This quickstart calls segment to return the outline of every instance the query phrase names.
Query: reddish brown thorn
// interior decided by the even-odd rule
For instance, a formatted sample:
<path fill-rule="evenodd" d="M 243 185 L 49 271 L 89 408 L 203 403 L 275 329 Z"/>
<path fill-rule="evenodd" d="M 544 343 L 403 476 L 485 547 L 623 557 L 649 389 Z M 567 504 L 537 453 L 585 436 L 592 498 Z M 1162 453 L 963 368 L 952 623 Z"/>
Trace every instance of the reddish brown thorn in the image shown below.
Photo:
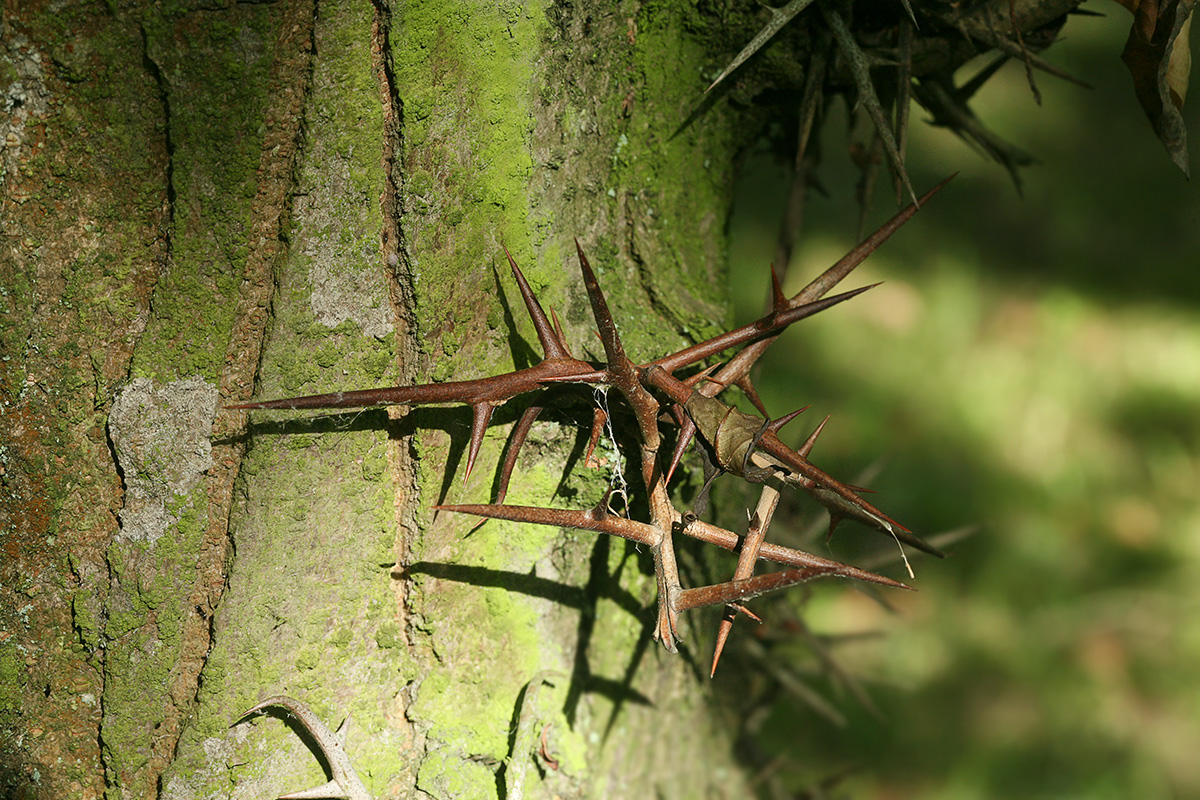
<path fill-rule="evenodd" d="M 526 440 L 533 424 L 544 408 L 541 406 L 530 406 L 523 411 L 511 434 L 502 464 L 497 494 L 494 503 L 502 504 L 506 496 L 508 486 L 519 455 L 520 449 Z"/>
<path fill-rule="evenodd" d="M 879 284 L 874 284 L 834 296 L 796 305 L 783 312 L 773 312 L 753 322 L 734 330 L 689 347 L 650 363 L 661 366 L 669 372 L 673 372 L 717 354 L 731 347 L 746 344 L 777 334 L 792 324 L 854 297 Z"/>
<path fill-rule="evenodd" d="M 761 575 L 741 580 L 684 590 L 680 592 L 675 607 L 681 611 L 703 606 L 727 604 L 733 600 L 749 599 L 771 591 L 783 588 L 818 577 L 836 572 L 835 567 L 811 567 L 799 569 L 794 569 Z"/>
<path fill-rule="evenodd" d="M 467 459 L 463 480 L 465 485 L 470 475 L 484 438 L 489 423 L 495 408 L 491 403 L 482 402 L 472 405 L 473 416 L 471 434 Z"/>
<path fill-rule="evenodd" d="M 815 444 L 817 439 L 831 416 L 827 415 L 818 425 L 797 451 L 802 458 L 807 458 Z"/>
<path fill-rule="evenodd" d="M 805 568 L 816 566 L 829 566 L 834 568 L 834 574 L 844 577 L 896 588 L 910 589 L 907 585 L 884 576 L 809 553 L 773 544 L 769 542 L 762 542 L 758 558 L 790 566 Z M 731 551 L 736 551 L 741 544 L 741 537 L 734 533 L 698 519 L 692 519 L 688 525 L 681 529 L 684 534 Z"/>
<path fill-rule="evenodd" d="M 779 313 L 773 312 L 758 320 L 734 330 L 686 348 L 641 366 L 642 371 L 658 365 L 671 373 L 708 358 L 736 346 L 747 344 L 774 337 L 793 323 L 850 299 L 880 284 L 876 283 L 830 297 L 816 300 L 810 303 L 794 304 L 789 310 Z M 542 383 L 574 382 L 579 383 L 616 383 L 616 374 L 610 357 L 608 369 L 544 378 Z M 606 305 L 603 310 L 607 313 Z"/>
<path fill-rule="evenodd" d="M 543 385 L 566 384 L 615 385 L 608 369 L 594 369 L 590 371 L 575 374 L 549 375 L 539 378 L 539 383 Z"/>
<path fill-rule="evenodd" d="M 584 463 L 586 467 L 594 469 L 600 467 L 600 463 L 594 458 L 594 451 L 599 441 L 608 418 L 607 414 L 603 408 L 598 406 L 593 409 L 593 418 Z"/>
<path fill-rule="evenodd" d="M 821 298 L 885 241 L 919 209 L 916 205 L 911 205 L 897 214 L 857 247 L 792 298 L 791 307 L 797 307 Z M 773 337 L 765 336 L 735 355 L 716 377 L 726 385 L 735 383 L 737 379 L 746 374 L 766 349 Z M 923 204 L 951 179 L 947 179 L 919 199 Z M 810 94 L 806 88 L 805 105 L 814 108 L 816 103 L 809 104 Z M 716 396 L 707 391 L 702 392 L 707 395 Z M 820 93 L 812 93 L 812 97 L 817 97 Z"/>
<path fill-rule="evenodd" d="M 816 482 L 802 488 L 825 506 L 831 517 L 829 536 L 843 517 L 854 519 L 892 537 L 900 543 L 909 545 L 921 551 L 939 558 L 944 558 L 945 554 L 936 547 L 915 535 L 907 528 L 884 514 L 871 504 L 852 491 L 850 487 L 830 479 Z"/>
<path fill-rule="evenodd" d="M 777 434 L 782 428 L 799 415 L 808 409 L 811 406 L 804 406 L 780 418 L 769 421 L 765 429 L 769 432 Z"/>
<path fill-rule="evenodd" d="M 748 375 L 743 375 L 734 382 L 759 412 L 765 417 L 770 416 L 757 391 Z M 704 392 L 710 396 L 715 396 L 715 393 L 711 394 Z"/>
<path fill-rule="evenodd" d="M 778 504 L 779 494 L 774 487 L 764 486 L 756 509 L 751 517 L 745 537 L 742 541 L 737 563 L 732 580 L 736 581 L 751 578 L 769 527 Z M 711 678 L 715 673 L 727 638 L 734 622 L 734 615 L 727 614 L 720 625 L 710 673 Z"/>
<path fill-rule="evenodd" d="M 613 319 L 598 281 L 577 238 L 576 241 L 577 252 L 588 296 L 607 359 L 606 373 L 615 387 L 619 389 L 635 414 L 643 442 L 650 451 L 657 451 L 660 439 L 657 424 L 658 403 L 638 381 L 638 371 L 625 352 Z M 650 476 L 653 469 L 645 456 L 642 467 L 647 490 L 651 490 Z"/>
<path fill-rule="evenodd" d="M 696 427 L 694 422 L 680 404 L 677 403 L 671 407 L 679 427 L 679 431 L 668 469 L 665 475 L 665 483 L 669 485 L 674 472 L 682 458 L 687 447 L 691 442 L 696 432 Z M 720 365 L 714 364 L 682 381 L 684 385 L 692 388 L 709 379 L 711 375 Z"/>
<path fill-rule="evenodd" d="M 715 677 L 715 672 L 717 668 L 728 638 L 733 626 L 733 619 L 736 615 L 736 611 L 731 610 L 727 610 L 720 622 L 714 648 L 713 656 L 710 669 L 710 679 Z"/>
<path fill-rule="evenodd" d="M 563 343 L 560 335 L 550 321 L 509 251 L 504 246 L 504 251 L 507 257 L 514 276 L 528 311 L 531 317 L 546 359 L 566 359 L 571 357 Z"/>
<path fill-rule="evenodd" d="M 844 517 L 829 510 L 829 515 L 830 519 L 826 537 L 826 544 L 830 541 L 835 530 Z"/>
<path fill-rule="evenodd" d="M 759 616 L 752 612 L 747 608 L 741 605 L 732 602 L 729 607 L 738 613 L 740 613 L 748 617 L 755 622 L 761 624 L 762 620 Z"/>
<path fill-rule="evenodd" d="M 563 333 L 563 329 L 554 309 L 552 307 L 550 312 L 552 319 L 555 332 L 559 341 L 567 352 L 569 357 L 574 358 L 570 351 L 566 343 L 566 339 Z"/>
<path fill-rule="evenodd" d="M 649 525 L 610 514 L 605 508 L 599 507 L 584 511 L 497 504 L 463 504 L 455 505 L 434 506 L 433 509 L 526 523 L 576 528 L 614 535 L 652 547 L 657 546 L 660 536 L 658 530 Z"/>
<path fill-rule="evenodd" d="M 710 672 L 710 678 L 714 677 L 722 654 L 729 635 L 732 629 L 734 620 L 737 614 L 741 613 L 749 617 L 756 622 L 761 624 L 762 619 L 741 604 L 730 603 L 726 612 L 719 625 Z"/>
<path fill-rule="evenodd" d="M 665 474 L 665 482 L 669 485 L 674 472 L 688 446 L 691 442 L 696 432 L 695 422 L 684 411 L 676 442 L 668 468 Z"/>
<path fill-rule="evenodd" d="M 660 390 L 676 403 L 685 406 L 694 394 L 698 394 L 698 392 L 688 387 L 682 382 L 670 375 L 668 371 L 656 364 L 652 364 L 641 370 L 641 380 L 647 385 Z"/>
<path fill-rule="evenodd" d="M 689 389 L 659 366 L 655 365 L 642 371 L 642 379 L 684 406 L 716 453 L 720 466 L 730 472 L 761 482 L 763 478 L 759 474 L 747 475 L 746 466 L 753 456 L 756 471 L 773 468 L 778 479 L 803 489 L 828 508 L 837 510 L 933 555 L 941 555 L 939 551 L 913 535 L 907 529 L 781 442 L 775 434 L 765 429 L 764 421 Z"/>
<path fill-rule="evenodd" d="M 821 298 L 880 246 L 905 223 L 931 198 L 947 184 L 958 173 L 954 173 L 939 183 L 919 198 L 917 202 L 906 207 L 900 211 L 832 266 L 811 282 L 792 299 L 793 305 L 806 303 Z"/>
<path fill-rule="evenodd" d="M 234 409 L 277 409 L 284 410 L 352 408 L 386 405 L 414 405 L 452 403 L 476 404 L 486 402 L 498 405 L 519 394 L 537 389 L 545 382 L 559 381 L 582 382 L 595 372 L 588 363 L 572 360 L 543 361 L 531 367 L 505 374 L 470 380 L 350 391 L 238 404 L 227 407 Z M 602 381 L 605 373 L 600 373 Z"/>
<path fill-rule="evenodd" d="M 912 534 L 909 529 L 894 520 L 856 494 L 846 485 L 838 481 L 786 446 L 775 435 L 764 435 L 758 444 L 760 450 L 768 454 L 794 474 L 796 483 L 830 510 L 837 509 L 840 514 L 852 516 L 859 521 L 886 533 L 929 554 L 944 557 L 943 553 Z"/>
<path fill-rule="evenodd" d="M 229 409 L 293 410 L 355 408 L 385 405 L 452 402 L 461 401 L 479 381 L 471 382 L 450 382 L 439 384 L 379 388 L 312 395 L 274 400 L 249 402 L 224 406 Z M 463 389 L 467 384 L 472 384 L 469 388 Z"/>
<path fill-rule="evenodd" d="M 620 369 L 623 364 L 629 363 L 607 303 L 599 286 L 598 281 L 577 238 L 575 242 L 579 261 L 589 299 L 598 328 L 598 335 L 604 347 L 609 369 Z"/>
<path fill-rule="evenodd" d="M 771 263 L 770 268 L 772 287 L 772 310 L 776 312 L 781 312 L 789 308 L 790 304 L 789 300 L 785 294 L 777 272 L 774 263 Z"/>
<path fill-rule="evenodd" d="M 687 378 L 683 382 L 686 386 L 694 388 L 702 381 L 709 379 L 712 373 L 716 371 L 720 366 L 719 362 L 718 364 L 714 364 Z"/>

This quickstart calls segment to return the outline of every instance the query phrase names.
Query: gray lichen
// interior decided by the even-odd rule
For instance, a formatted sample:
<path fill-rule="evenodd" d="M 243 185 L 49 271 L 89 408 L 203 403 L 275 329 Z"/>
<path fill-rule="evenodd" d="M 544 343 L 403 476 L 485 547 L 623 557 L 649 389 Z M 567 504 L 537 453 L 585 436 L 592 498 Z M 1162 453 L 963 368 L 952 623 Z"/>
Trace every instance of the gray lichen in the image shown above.
<path fill-rule="evenodd" d="M 21 155 L 28 157 L 30 150 L 25 138 L 26 129 L 46 117 L 49 107 L 49 93 L 45 85 L 41 53 L 21 34 L 5 36 L 0 22 L 0 186 L 4 183 L 7 176 L 16 172 L 20 165 Z M 20 200 L 22 196 L 19 192 L 14 198 Z"/>
<path fill-rule="evenodd" d="M 135 379 L 117 394 L 108 424 L 118 464 L 123 474 L 126 492 L 124 505 L 120 513 L 120 537 L 128 540 L 154 542 L 176 521 L 168 506 L 177 498 L 189 495 L 211 464 L 210 430 L 215 411 L 218 391 L 215 386 L 197 377 L 160 386 L 150 379 Z"/>

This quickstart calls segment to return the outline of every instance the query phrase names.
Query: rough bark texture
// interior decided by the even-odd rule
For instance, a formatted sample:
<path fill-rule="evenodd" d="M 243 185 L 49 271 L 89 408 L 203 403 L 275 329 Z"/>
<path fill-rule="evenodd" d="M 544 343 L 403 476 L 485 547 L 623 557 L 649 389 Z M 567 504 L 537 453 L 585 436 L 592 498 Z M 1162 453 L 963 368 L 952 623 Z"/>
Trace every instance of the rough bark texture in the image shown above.
<path fill-rule="evenodd" d="M 277 2 L 9 4 L 0 20 L 0 87 L 4 92 L 0 227 L 2 560 L 0 564 L 0 792 L 20 798 L 270 797 L 325 782 L 319 762 L 292 729 L 268 717 L 229 727 L 238 714 L 271 694 L 300 698 L 332 725 L 353 714 L 346 749 L 376 796 L 484 797 L 502 795 L 507 770 L 528 769 L 528 797 L 744 797 L 748 790 L 710 690 L 693 662 L 649 646 L 655 585 L 644 553 L 582 533 L 490 523 L 468 536 L 473 521 L 427 511 L 434 502 L 487 502 L 504 436 L 520 408 L 502 408 L 471 480 L 460 479 L 469 409 L 398 409 L 329 415 L 244 414 L 220 409 L 221 402 L 489 374 L 529 362 L 536 341 L 499 254 L 506 243 L 547 307 L 556 307 L 577 356 L 599 352 L 572 252 L 576 235 L 597 267 L 632 358 L 643 361 L 714 332 L 724 319 L 723 246 L 734 151 L 756 127 L 717 102 L 683 126 L 730 42 L 762 22 L 754 13 L 662 2 L 528 4 L 515 2 Z M 575 429 L 552 418 L 537 425 L 509 502 L 587 504 L 602 492 L 611 471 L 569 471 Z M 548 669 L 555 672 L 533 711 L 558 769 L 538 769 L 527 752 L 509 759 L 527 682 Z"/>
<path fill-rule="evenodd" d="M 693 90 L 673 79 L 704 56 L 673 7 L 627 10 L 421 3 L 404 6 L 283 2 L 265 5 L 25 8 L 4 18 L 8 145 L 4 165 L 4 602 L 0 667 L 4 791 L 27 797 L 269 796 L 323 782 L 320 764 L 291 730 L 270 718 L 228 728 L 241 710 L 277 692 L 300 697 L 334 724 L 353 712 L 347 748 L 376 795 L 484 796 L 499 793 L 523 687 L 542 669 L 560 672 L 535 709 L 561 768 L 528 783 L 530 792 L 575 796 L 742 788 L 728 750 L 688 662 L 646 649 L 654 586 L 637 554 L 592 538 L 491 524 L 465 539 L 470 522 L 424 512 L 431 499 L 488 500 L 503 426 L 468 485 L 457 479 L 465 419 L 458 409 L 253 420 L 217 408 L 230 399 L 483 374 L 529 356 L 531 334 L 508 276 L 493 270 L 505 241 L 582 351 L 595 350 L 570 248 L 577 234 L 603 267 L 633 348 L 647 354 L 666 330 L 673 344 L 723 318 L 719 276 L 730 141 L 719 116 L 669 142 Z M 575 435 L 554 421 L 541 425 L 511 496 L 545 503 L 553 495 Z M 559 492 L 594 494 L 605 476 L 583 476 Z M 691 174 L 689 193 L 665 192 L 666 175 Z"/>

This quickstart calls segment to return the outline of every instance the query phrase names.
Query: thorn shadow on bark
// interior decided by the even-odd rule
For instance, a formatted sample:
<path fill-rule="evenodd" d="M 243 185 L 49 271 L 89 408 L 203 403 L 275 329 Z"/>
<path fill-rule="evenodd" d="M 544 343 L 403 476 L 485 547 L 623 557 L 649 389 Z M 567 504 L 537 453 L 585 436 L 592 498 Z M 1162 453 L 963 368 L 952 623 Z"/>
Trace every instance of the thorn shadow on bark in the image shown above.
<path fill-rule="evenodd" d="M 654 705 L 649 698 L 631 687 L 629 679 L 619 682 L 592 674 L 588 657 L 594 633 L 599 599 L 614 599 L 613 587 L 619 588 L 618 576 L 622 573 L 630 557 L 638 557 L 637 549 L 627 542 L 623 558 L 611 573 L 607 569 L 613 541 L 611 537 L 598 537 L 589 562 L 589 578 L 581 591 L 583 598 L 573 663 L 563 709 L 568 724 L 573 727 L 576 722 L 579 701 L 585 693 L 595 693 L 608 698 L 617 706 L 626 701 L 645 706 Z M 621 592 L 629 598 L 630 606 L 621 606 L 649 624 L 651 607 L 640 604 L 626 592 Z"/>
<path fill-rule="evenodd" d="M 632 681 L 653 627 L 655 608 L 640 601 L 621 587 L 616 577 L 624 568 L 624 559 L 612 575 L 606 570 L 611 537 L 598 537 L 591 561 L 591 573 L 587 584 L 581 588 L 527 574 L 494 569 L 433 562 L 417 562 L 392 575 L 395 580 L 406 580 L 414 573 L 476 586 L 497 588 L 547 600 L 581 612 L 574 665 L 569 680 L 564 710 L 568 723 L 574 724 L 579 701 L 584 693 L 599 694 L 609 699 L 617 710 L 626 701 L 648 706 L 653 704 L 646 696 L 632 688 Z M 643 623 L 642 635 L 623 679 L 619 682 L 592 675 L 587 653 L 592 643 L 597 602 L 605 598 Z M 627 548 L 628 555 L 638 557 L 631 542 Z M 648 564 L 642 571 L 650 571 Z"/>
<path fill-rule="evenodd" d="M 601 737 L 601 742 L 606 743 L 624 706 L 624 698 L 632 696 L 645 697 L 631 687 L 635 676 L 651 644 L 657 624 L 656 609 L 650 606 L 650 613 L 643 615 L 643 625 L 636 644 L 631 653 L 628 666 L 617 686 L 619 690 L 616 694 L 619 699 L 615 701 Z M 598 684 L 613 683 L 605 679 L 592 678 L 590 691 L 598 691 Z M 646 698 L 645 705 L 654 706 L 653 702 Z"/>
<path fill-rule="evenodd" d="M 498 588 L 546 600 L 581 611 L 573 667 L 570 675 L 563 710 L 569 724 L 575 725 L 579 702 L 584 694 L 599 694 L 613 703 L 613 710 L 605 729 L 605 739 L 626 702 L 652 707 L 650 698 L 633 688 L 633 681 L 648 648 L 655 623 L 656 607 L 643 603 L 621 587 L 617 577 L 623 571 L 628 558 L 632 557 L 648 561 L 648 554 L 627 542 L 625 557 L 611 574 L 607 568 L 612 542 L 611 537 L 598 537 L 590 561 L 590 572 L 587 584 L 580 588 L 532 575 L 494 569 L 433 562 L 417 562 L 392 575 L 395 580 L 406 580 L 414 573 L 478 586 Z M 641 622 L 641 631 L 628 665 L 620 680 L 608 679 L 592 674 L 588 657 L 592 644 L 598 601 L 608 599 Z M 648 563 L 641 567 L 643 572 L 653 572 Z M 685 656 L 690 663 L 695 661 L 685 651 Z M 699 677 L 698 666 L 691 664 Z"/>
<path fill-rule="evenodd" d="M 413 574 L 427 575 L 434 578 L 481 587 L 499 588 L 516 593 L 547 600 L 576 610 L 586 610 L 590 604 L 585 590 L 562 582 L 524 573 L 490 568 L 437 562 L 419 561 L 409 566 L 396 576 L 404 579 Z M 640 617 L 647 607 L 612 579 L 596 594 L 596 599 L 608 599 L 633 616 Z"/>
<path fill-rule="evenodd" d="M 372 430 L 388 430 L 390 421 L 385 409 L 379 408 L 366 409 L 313 416 L 310 412 L 304 416 L 297 416 L 291 419 L 258 419 L 248 424 L 238 435 L 211 439 L 213 445 L 230 445 L 244 443 L 257 436 L 282 435 L 306 435 L 353 432 Z"/>
<path fill-rule="evenodd" d="M 508 300 L 505 288 L 500 276 L 501 268 L 493 262 L 493 274 L 496 286 L 495 298 L 500 307 L 509 348 L 513 358 L 515 369 L 519 370 L 535 365 L 543 358 L 532 345 L 520 334 L 517 319 Z"/>
<path fill-rule="evenodd" d="M 575 440 L 566 457 L 559 481 L 556 485 L 551 501 L 556 497 L 566 497 L 570 494 L 575 495 L 574 491 L 568 492 L 568 484 L 576 466 L 586 451 L 589 438 L 589 430 L 582 426 L 575 426 Z"/>
<path fill-rule="evenodd" d="M 667 141 L 671 141 L 684 132 L 696 122 L 709 112 L 711 108 L 724 98 L 735 85 L 735 81 L 723 81 L 700 97 L 694 108 L 688 114 L 675 130 L 671 134 Z"/>
<path fill-rule="evenodd" d="M 583 600 L 577 632 L 572 671 L 563 710 L 569 725 L 574 726 L 580 698 L 591 677 L 590 664 L 587 657 L 595 627 L 598 601 L 604 596 L 604 590 L 612 585 L 613 577 L 608 571 L 608 562 L 612 541 L 612 537 L 597 537 L 589 562 L 589 574 L 587 582 L 582 589 Z M 624 566 L 624 558 L 617 572 Z"/>
<path fill-rule="evenodd" d="M 444 504 L 456 481 L 463 481 L 459 469 L 466 459 L 471 438 L 473 410 L 470 406 L 458 405 L 454 406 L 414 408 L 405 418 L 418 430 L 441 430 L 449 439 L 446 454 L 446 462 L 438 492 L 437 505 Z M 515 424 L 524 409 L 506 404 L 495 408 L 490 425 L 492 429 Z M 562 394 L 557 390 L 553 389 L 531 395 L 533 402 L 538 403 L 548 394 Z M 493 476 L 491 497 L 495 494 L 500 484 L 499 469 Z M 555 410 L 556 414 L 562 414 L 561 403 Z M 567 471 L 562 480 L 566 481 Z"/>

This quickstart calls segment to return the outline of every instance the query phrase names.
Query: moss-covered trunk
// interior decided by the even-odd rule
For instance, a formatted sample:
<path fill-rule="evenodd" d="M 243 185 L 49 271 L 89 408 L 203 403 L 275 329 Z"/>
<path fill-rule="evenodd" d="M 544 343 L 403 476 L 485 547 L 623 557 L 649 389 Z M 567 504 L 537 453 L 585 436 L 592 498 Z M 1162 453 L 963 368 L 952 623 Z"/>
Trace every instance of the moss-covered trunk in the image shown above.
<path fill-rule="evenodd" d="M 296 732 L 268 716 L 229 728 L 240 712 L 269 695 L 290 694 L 333 724 L 353 713 L 346 748 L 371 792 L 381 796 L 481 797 L 503 795 L 506 775 L 525 769 L 527 797 L 743 795 L 729 740 L 689 659 L 662 654 L 648 639 L 655 588 L 643 553 L 586 534 L 490 523 L 468 536 L 473 521 L 430 512 L 436 502 L 489 500 L 502 443 L 520 408 L 502 408 L 470 481 L 461 479 L 468 409 L 249 416 L 220 408 L 229 400 L 486 375 L 528 362 L 537 343 L 501 256 L 507 244 L 547 306 L 556 307 L 576 354 L 598 351 L 573 255 L 573 236 L 591 253 L 634 358 L 650 356 L 715 330 L 725 316 L 721 274 L 733 135 L 719 109 L 682 128 L 710 62 L 681 3 L 323 3 L 284 0 L 276 3 L 21 4 L 0 22 L 2 291 L 3 557 L 0 561 L 0 791 L 12 797 L 271 797 L 325 782 L 321 765 Z M 563 419 L 538 424 L 509 496 L 517 501 L 564 505 L 593 503 L 611 477 L 606 469 L 565 471 L 578 436 Z M 530 704 L 547 758 L 511 751 L 526 684 L 545 670 L 556 674 Z"/>

